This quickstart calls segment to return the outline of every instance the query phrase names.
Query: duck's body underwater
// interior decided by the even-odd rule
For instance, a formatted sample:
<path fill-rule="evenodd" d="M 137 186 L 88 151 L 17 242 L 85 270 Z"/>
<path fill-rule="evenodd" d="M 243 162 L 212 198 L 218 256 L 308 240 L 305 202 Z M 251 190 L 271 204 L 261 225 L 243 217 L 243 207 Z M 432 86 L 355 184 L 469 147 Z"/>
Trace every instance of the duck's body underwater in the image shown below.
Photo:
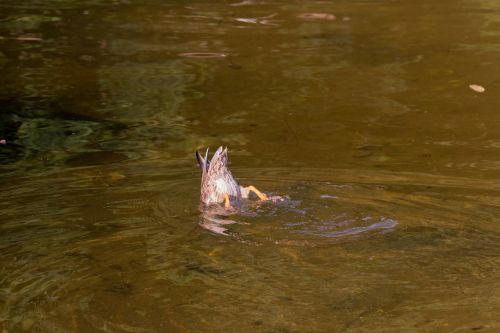
<path fill-rule="evenodd" d="M 244 187 L 239 185 L 232 175 L 227 166 L 228 159 L 227 154 L 227 148 L 219 147 L 209 162 L 208 157 L 208 148 L 204 158 L 196 151 L 196 157 L 202 170 L 201 189 L 201 202 L 206 206 L 223 203 L 225 208 L 231 208 L 231 197 L 239 200 L 248 198 L 250 192 L 254 192 L 258 196 L 260 200 L 265 200 L 276 199 L 280 197 L 269 198 L 266 194 L 262 193 L 253 186 Z"/>

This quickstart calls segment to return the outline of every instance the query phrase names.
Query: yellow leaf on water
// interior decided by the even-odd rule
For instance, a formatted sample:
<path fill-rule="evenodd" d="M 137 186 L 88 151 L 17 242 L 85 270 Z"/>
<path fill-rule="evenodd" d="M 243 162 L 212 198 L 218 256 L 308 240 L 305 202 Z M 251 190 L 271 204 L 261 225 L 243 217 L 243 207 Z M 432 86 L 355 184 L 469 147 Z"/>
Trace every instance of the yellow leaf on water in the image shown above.
<path fill-rule="evenodd" d="M 470 86 L 469 84 L 469 88 L 474 91 L 476 92 L 481 93 L 485 92 L 485 88 L 483 86 L 475 84 L 471 84 Z"/>

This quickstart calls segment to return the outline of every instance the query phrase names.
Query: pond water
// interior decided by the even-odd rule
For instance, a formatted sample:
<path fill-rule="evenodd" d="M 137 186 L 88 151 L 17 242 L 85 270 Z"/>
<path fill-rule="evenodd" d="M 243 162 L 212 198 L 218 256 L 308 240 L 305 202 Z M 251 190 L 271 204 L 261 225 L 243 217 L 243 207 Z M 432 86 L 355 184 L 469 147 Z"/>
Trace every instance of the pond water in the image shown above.
<path fill-rule="evenodd" d="M 135 1 L 3 0 L 0 4 L 0 165 L 0 332 L 496 332 L 500 331 L 500 74 L 500 14 L 497 1 L 278 1 Z M 228 145 L 231 171 L 241 183 L 287 199 L 278 203 L 250 201 L 238 211 L 202 211 L 199 205 L 200 172 L 193 152 Z M 486 88 L 482 93 L 469 88 L 472 83 Z"/>

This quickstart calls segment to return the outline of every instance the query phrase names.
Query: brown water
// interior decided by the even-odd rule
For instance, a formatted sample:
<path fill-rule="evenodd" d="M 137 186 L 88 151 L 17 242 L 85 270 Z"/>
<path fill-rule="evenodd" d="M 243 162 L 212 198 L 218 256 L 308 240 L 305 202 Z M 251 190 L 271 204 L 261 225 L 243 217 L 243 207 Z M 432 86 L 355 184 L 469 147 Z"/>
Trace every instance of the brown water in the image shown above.
<path fill-rule="evenodd" d="M 0 327 L 3 332 L 500 332 L 500 14 L 497 1 L 243 1 L 169 2 L 159 1 L 1 1 L 0 6 L 0 138 L 7 142 L 0 146 Z M 199 173 L 194 156 L 194 150 L 228 145 L 231 169 L 240 182 L 288 198 L 279 204 L 251 202 L 236 213 L 199 211 Z M 470 83 L 486 87 L 484 94 L 470 89 Z"/>

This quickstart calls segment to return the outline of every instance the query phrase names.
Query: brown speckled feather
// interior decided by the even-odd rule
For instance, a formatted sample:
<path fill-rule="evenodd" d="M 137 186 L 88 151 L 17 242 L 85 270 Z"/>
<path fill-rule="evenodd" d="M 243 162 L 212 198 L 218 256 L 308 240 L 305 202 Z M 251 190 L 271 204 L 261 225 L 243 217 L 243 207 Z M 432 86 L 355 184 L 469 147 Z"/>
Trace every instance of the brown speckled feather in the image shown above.
<path fill-rule="evenodd" d="M 206 205 L 221 203 L 224 201 L 224 194 L 227 193 L 230 197 L 240 199 L 241 197 L 241 190 L 239 185 L 232 175 L 230 171 L 227 167 L 228 158 L 227 153 L 227 146 L 225 149 L 219 147 L 209 162 L 208 159 L 208 148 L 204 159 L 197 151 L 196 156 L 203 171 L 201 185 L 201 201 Z"/>

